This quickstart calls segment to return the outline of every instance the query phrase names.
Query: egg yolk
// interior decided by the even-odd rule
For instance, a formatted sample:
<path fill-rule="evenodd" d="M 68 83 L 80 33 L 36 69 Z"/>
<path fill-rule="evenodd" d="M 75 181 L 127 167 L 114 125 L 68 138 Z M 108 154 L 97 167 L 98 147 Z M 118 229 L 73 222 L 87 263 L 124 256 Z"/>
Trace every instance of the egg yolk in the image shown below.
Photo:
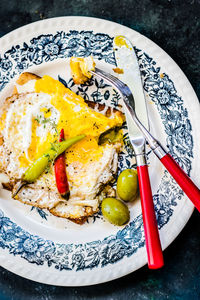
<path fill-rule="evenodd" d="M 123 116 L 116 114 L 114 118 L 110 119 L 102 114 L 91 109 L 84 101 L 84 99 L 67 88 L 57 80 L 54 79 L 46 75 L 35 82 L 35 92 L 40 93 L 46 93 L 51 95 L 51 104 L 59 113 L 59 119 L 56 125 L 56 129 L 57 135 L 49 133 L 43 138 L 37 136 L 37 127 L 39 124 L 33 118 L 32 123 L 32 137 L 28 152 L 28 160 L 25 154 L 20 159 L 21 166 L 26 166 L 30 165 L 30 162 L 37 158 L 50 148 L 50 143 L 57 142 L 59 137 L 58 135 L 62 128 L 64 128 L 65 138 L 76 136 L 81 134 L 85 134 L 86 138 L 69 148 L 66 152 L 67 163 L 70 163 L 74 161 L 78 161 L 86 164 L 88 161 L 97 160 L 103 154 L 103 147 L 98 145 L 98 139 L 99 135 L 108 129 L 115 126 L 120 126 L 123 122 Z M 43 113 L 45 118 L 49 118 L 51 115 L 51 111 L 44 108 L 40 109 Z"/>
<path fill-rule="evenodd" d="M 125 47 L 130 49 L 131 50 L 133 49 L 131 48 L 130 48 L 126 41 L 124 36 L 116 36 L 114 39 L 115 44 L 119 47 L 125 46 Z"/>

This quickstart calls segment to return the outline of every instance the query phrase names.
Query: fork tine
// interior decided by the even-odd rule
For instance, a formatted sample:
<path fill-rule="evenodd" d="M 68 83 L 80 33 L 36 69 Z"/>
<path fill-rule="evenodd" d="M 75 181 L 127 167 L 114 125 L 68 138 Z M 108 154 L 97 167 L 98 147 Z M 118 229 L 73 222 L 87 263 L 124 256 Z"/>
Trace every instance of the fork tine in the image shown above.
<path fill-rule="evenodd" d="M 132 112 L 132 114 L 135 114 L 135 104 L 133 96 L 131 91 L 127 85 L 120 80 L 114 76 L 98 68 L 95 68 L 95 71 L 90 71 L 91 73 L 92 74 L 104 79 L 109 82 L 119 90 L 122 95 L 124 102 L 126 106 L 129 106 L 129 108 Z"/>
<path fill-rule="evenodd" d="M 99 76 L 99 77 L 103 78 L 108 81 L 119 89 L 121 93 L 127 97 L 128 97 L 132 94 L 128 86 L 125 84 L 120 80 L 114 76 L 106 72 L 99 69 L 100 68 L 95 68 L 95 71 L 91 71 L 92 74 L 95 75 Z"/>

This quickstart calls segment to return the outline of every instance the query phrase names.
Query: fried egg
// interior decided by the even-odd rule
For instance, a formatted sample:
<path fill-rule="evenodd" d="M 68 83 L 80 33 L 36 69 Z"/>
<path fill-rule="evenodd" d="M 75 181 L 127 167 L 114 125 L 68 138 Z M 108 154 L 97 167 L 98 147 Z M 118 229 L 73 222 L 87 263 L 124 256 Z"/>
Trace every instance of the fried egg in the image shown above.
<path fill-rule="evenodd" d="M 63 84 L 47 75 L 40 78 L 34 75 L 30 77 L 30 73 L 25 73 L 26 75 L 22 74 L 21 77 L 29 80 L 18 80 L 15 86 L 14 95 L 6 100 L 0 111 L 1 116 L 0 129 L 3 142 L 0 146 L 1 157 L 0 162 L 0 171 L 3 170 L 9 177 L 14 187 L 15 183 L 20 180 L 23 174 L 28 167 L 49 148 L 51 144 L 58 141 L 59 133 L 63 127 L 65 134 L 65 139 L 82 134 L 87 135 L 84 139 L 71 147 L 66 152 L 66 167 L 70 190 L 70 197 L 68 201 L 62 198 L 56 188 L 54 169 L 51 165 L 49 171 L 43 174 L 37 179 L 35 183 L 28 185 L 21 190 L 16 197 L 16 199 L 25 203 L 43 208 L 47 208 L 55 215 L 74 220 L 79 223 L 98 210 L 99 202 L 99 194 L 105 184 L 109 183 L 113 178 L 113 174 L 117 173 L 117 166 L 118 154 L 121 144 L 117 143 L 113 145 L 98 145 L 98 138 L 102 133 L 111 128 L 117 126 L 121 126 L 124 120 L 122 113 L 115 111 L 110 111 L 110 117 L 106 116 L 107 107 L 100 111 L 95 107 L 91 108 L 84 100 L 84 99 L 65 87 Z"/>

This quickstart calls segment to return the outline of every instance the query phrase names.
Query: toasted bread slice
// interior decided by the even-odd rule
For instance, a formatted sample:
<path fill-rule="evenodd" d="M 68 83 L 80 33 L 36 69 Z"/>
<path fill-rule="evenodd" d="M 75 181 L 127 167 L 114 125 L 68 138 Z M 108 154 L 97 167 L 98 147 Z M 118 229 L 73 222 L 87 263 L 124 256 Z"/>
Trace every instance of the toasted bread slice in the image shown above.
<path fill-rule="evenodd" d="M 85 206 L 81 204 L 73 205 L 73 211 L 70 212 L 69 208 L 70 202 L 63 200 L 57 191 L 56 185 L 50 189 L 41 186 L 41 184 L 37 182 L 38 183 L 25 186 L 18 194 L 15 199 L 24 203 L 41 208 L 45 208 L 49 210 L 52 214 L 59 217 L 66 218 L 78 224 L 82 224 L 86 221 L 88 217 L 93 215 L 94 213 L 98 211 L 98 207 Z M 34 91 L 30 89 L 30 81 L 34 82 L 42 77 L 26 72 L 21 74 L 16 82 L 13 93 L 13 96 L 6 99 L 5 103 L 2 109 L 5 111 L 9 106 L 12 103 L 24 96 L 28 93 L 33 93 Z M 103 114 L 109 118 L 113 118 L 117 114 L 123 115 L 121 112 L 114 108 L 109 107 L 104 104 L 95 103 L 91 101 L 85 101 L 89 107 Z M 110 173 L 107 179 L 103 182 L 103 186 L 107 186 L 106 185 L 111 179 L 114 173 L 116 173 L 117 163 L 117 154 L 119 150 L 119 147 L 113 147 L 112 159 L 110 159 L 110 164 L 108 168 Z M 5 186 L 12 191 L 14 191 L 17 182 L 20 178 L 15 178 L 11 176 L 10 179 L 10 183 Z M 5 168 L 3 168 L 6 173 L 6 165 L 5 160 L 9 162 L 9 153 L 3 153 L 4 161 L 2 161 L 2 164 Z M 2 151 L 5 151 L 4 147 L 4 139 L 0 135 L 0 147 L 2 147 Z M 112 160 L 114 156 L 114 162 Z M 47 176 L 44 174 L 43 177 Z"/>

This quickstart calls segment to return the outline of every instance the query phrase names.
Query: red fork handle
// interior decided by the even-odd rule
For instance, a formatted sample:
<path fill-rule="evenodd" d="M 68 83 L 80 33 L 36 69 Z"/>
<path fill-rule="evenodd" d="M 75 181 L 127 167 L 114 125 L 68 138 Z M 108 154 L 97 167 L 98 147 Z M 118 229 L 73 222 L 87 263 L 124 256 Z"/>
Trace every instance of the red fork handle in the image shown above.
<path fill-rule="evenodd" d="M 200 212 L 200 191 L 198 188 L 192 181 L 189 177 L 181 168 L 172 157 L 170 154 L 165 154 L 160 160 L 179 185 L 181 188 L 192 202 L 199 212 Z"/>
<path fill-rule="evenodd" d="M 148 261 L 148 267 L 151 269 L 156 269 L 161 268 L 164 264 L 163 255 L 159 235 L 155 214 L 153 200 L 147 165 L 143 165 L 137 167 L 138 176 L 140 192 L 143 220 L 145 237 Z"/>

